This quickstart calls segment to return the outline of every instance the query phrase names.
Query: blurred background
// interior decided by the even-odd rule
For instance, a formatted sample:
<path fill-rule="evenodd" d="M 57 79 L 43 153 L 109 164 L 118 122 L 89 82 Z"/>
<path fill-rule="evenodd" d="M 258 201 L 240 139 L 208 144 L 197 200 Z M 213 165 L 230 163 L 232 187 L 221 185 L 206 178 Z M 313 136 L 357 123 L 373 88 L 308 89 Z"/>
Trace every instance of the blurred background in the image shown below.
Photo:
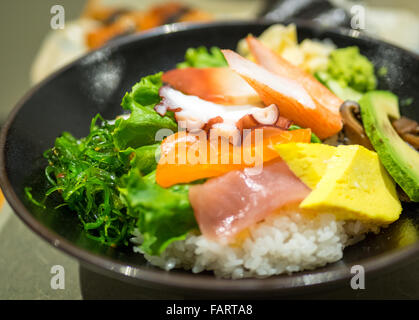
<path fill-rule="evenodd" d="M 21 97 L 33 86 L 58 68 L 88 52 L 116 38 L 136 32 L 145 32 L 159 25 L 176 22 L 191 22 L 265 18 L 277 21 L 295 18 L 312 20 L 333 28 L 340 26 L 351 27 L 355 13 L 361 16 L 361 32 L 419 53 L 419 0 L 370 0 L 358 1 L 336 0 L 180 0 L 173 1 L 159 0 L 4 0 L 0 2 L 0 38 L 2 42 L 0 53 L 0 126 L 4 123 L 10 111 Z M 0 271 L 0 299 L 53 299 L 114 298 L 112 287 L 117 287 L 129 294 L 126 288 L 114 282 L 104 285 L 104 279 L 79 268 L 78 263 L 52 247 L 36 236 L 13 215 L 9 206 L 5 204 L 0 212 Z M 369 284 L 370 293 L 357 292 L 356 297 L 379 298 L 419 298 L 419 282 L 406 272 L 406 277 L 397 279 L 398 286 L 394 286 L 395 279 L 392 275 L 380 279 L 381 283 Z M 54 263 L 65 266 L 67 283 L 66 290 L 53 291 L 50 287 L 50 268 Z M 330 293 L 326 298 L 345 298 L 349 295 L 343 291 Z M 64 29 L 59 29 L 61 21 L 55 18 L 64 9 Z M 150 294 L 142 296 L 137 293 L 135 297 L 150 298 Z M 354 297 L 352 291 L 348 297 Z"/>

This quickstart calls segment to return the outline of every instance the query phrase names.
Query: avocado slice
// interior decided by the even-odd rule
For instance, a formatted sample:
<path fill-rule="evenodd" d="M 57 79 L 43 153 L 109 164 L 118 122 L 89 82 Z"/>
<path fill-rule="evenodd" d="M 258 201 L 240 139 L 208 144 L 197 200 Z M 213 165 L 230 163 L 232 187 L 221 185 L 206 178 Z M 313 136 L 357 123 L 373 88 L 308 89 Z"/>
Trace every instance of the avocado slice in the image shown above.
<path fill-rule="evenodd" d="M 396 182 L 402 188 L 412 201 L 419 202 L 419 153 L 410 146 L 403 140 L 400 137 L 394 129 L 389 118 L 398 119 L 400 116 L 397 96 L 390 92 L 386 91 L 372 91 L 367 93 L 360 99 L 361 115 L 365 131 L 384 166 Z"/>

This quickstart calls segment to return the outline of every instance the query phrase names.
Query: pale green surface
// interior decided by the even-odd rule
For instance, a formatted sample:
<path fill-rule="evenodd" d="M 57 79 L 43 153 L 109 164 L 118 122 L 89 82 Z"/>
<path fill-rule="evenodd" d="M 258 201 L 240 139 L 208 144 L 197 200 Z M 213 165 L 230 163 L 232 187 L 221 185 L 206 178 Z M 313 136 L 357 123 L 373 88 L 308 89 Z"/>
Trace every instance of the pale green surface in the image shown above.
<path fill-rule="evenodd" d="M 20 0 L 4 0 L 0 2 L 0 37 L 1 41 L 0 60 L 0 65 L 1 69 L 0 76 L 1 93 L 0 98 L 0 123 L 3 123 L 7 115 L 19 98 L 27 91 L 30 86 L 29 77 L 29 71 L 33 60 L 38 50 L 45 35 L 50 29 L 50 8 L 55 4 L 63 4 L 66 9 L 66 19 L 73 19 L 79 15 L 81 11 L 83 0 L 68 0 L 64 1 L 44 0 L 40 1 Z"/>
<path fill-rule="evenodd" d="M 81 299 L 77 261 L 56 249 L 46 242 L 42 240 L 34 233 L 29 230 L 17 216 L 12 213 L 10 207 L 6 204 L 0 213 L 1 216 L 9 215 L 6 221 L 0 221 L 2 223 L 0 237 L 0 299 Z M 51 268 L 55 265 L 60 265 L 64 268 L 65 274 L 65 289 L 61 290 L 60 289 L 52 290 L 50 282 L 54 274 L 51 274 Z"/>
<path fill-rule="evenodd" d="M 29 230 L 12 212 L 7 204 L 0 212 L 0 299 L 81 299 L 77 262 L 52 247 Z M 50 7 L 55 4 L 63 4 L 66 9 L 66 18 L 73 19 L 79 15 L 84 1 L 78 0 L 55 1 L 51 0 L 34 1 L 24 0 L 0 1 L 0 38 L 2 42 L 0 53 L 0 82 L 1 86 L 0 105 L 0 122 L 3 123 L 7 115 L 16 102 L 30 88 L 29 72 L 33 59 L 37 52 L 45 35 L 50 29 Z M 51 266 L 60 264 L 65 268 L 65 280 L 66 290 L 52 290 L 50 286 L 51 274 Z"/>

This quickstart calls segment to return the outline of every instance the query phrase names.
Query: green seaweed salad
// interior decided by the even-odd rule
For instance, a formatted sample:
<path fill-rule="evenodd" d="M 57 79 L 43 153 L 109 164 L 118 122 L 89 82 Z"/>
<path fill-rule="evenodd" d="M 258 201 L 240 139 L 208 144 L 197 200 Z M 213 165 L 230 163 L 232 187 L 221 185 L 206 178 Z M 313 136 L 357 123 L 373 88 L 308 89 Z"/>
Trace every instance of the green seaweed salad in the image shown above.
<path fill-rule="evenodd" d="M 194 230 L 199 231 L 188 197 L 190 184 L 175 185 L 169 188 L 161 188 L 155 181 L 155 174 L 161 141 L 156 141 L 156 133 L 161 129 L 169 129 L 175 133 L 178 129 L 173 113 L 169 112 L 163 117 L 154 111 L 154 106 L 160 102 L 159 90 L 162 85 L 162 72 L 143 78 L 133 86 L 131 92 L 126 93 L 122 100 L 121 106 L 131 114 L 128 118 L 120 118 L 115 121 L 106 121 L 99 114 L 92 119 L 89 136 L 77 140 L 72 134 L 65 132 L 57 138 L 53 147 L 45 152 L 44 156 L 48 162 L 45 172 L 46 178 L 51 186 L 42 201 L 38 201 L 32 197 L 31 188 L 27 187 L 25 191 L 29 200 L 36 205 L 43 207 L 46 200 L 52 193 L 59 192 L 62 202 L 58 207 L 65 206 L 77 214 L 87 236 L 106 245 L 114 247 L 128 245 L 132 233 L 136 228 L 143 235 L 142 251 L 151 255 L 159 255 L 173 241 L 184 239 L 188 233 Z M 219 48 L 213 47 L 208 50 L 204 47 L 188 49 L 185 55 L 185 61 L 177 64 L 177 68 L 192 67 L 225 67 L 227 63 Z M 323 73 L 323 79 L 327 77 L 326 84 L 330 84 L 333 75 Z M 312 142 L 322 143 L 313 133 Z M 300 128 L 294 125 L 289 130 Z"/>

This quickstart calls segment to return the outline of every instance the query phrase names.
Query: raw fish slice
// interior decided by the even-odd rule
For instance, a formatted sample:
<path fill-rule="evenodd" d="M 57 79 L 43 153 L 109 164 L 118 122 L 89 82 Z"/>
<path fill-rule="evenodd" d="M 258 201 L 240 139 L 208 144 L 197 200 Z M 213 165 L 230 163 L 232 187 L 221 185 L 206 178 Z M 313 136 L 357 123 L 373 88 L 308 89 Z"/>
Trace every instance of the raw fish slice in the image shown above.
<path fill-rule="evenodd" d="M 231 68 L 243 77 L 258 93 L 263 102 L 267 105 L 274 104 L 279 107 L 281 115 L 293 121 L 300 126 L 312 129 L 314 133 L 322 139 L 329 137 L 340 131 L 342 127 L 342 123 L 340 115 L 333 112 L 316 102 L 300 83 L 291 79 L 277 75 L 229 50 L 222 50 L 223 53 Z"/>
<path fill-rule="evenodd" d="M 232 70 L 228 68 L 190 68 L 174 69 L 164 73 L 162 77 L 163 82 L 167 83 L 174 88 L 186 94 L 197 96 L 205 100 L 223 104 L 255 104 L 261 102 L 260 98 L 252 87 Z"/>
<path fill-rule="evenodd" d="M 195 214 L 201 233 L 211 239 L 230 240 L 234 235 L 258 222 L 263 220 L 270 214 L 286 205 L 301 202 L 310 193 L 310 189 L 297 178 L 283 161 L 278 161 L 265 164 L 262 173 L 253 176 L 248 169 L 230 172 L 220 177 L 211 179 L 203 184 L 192 186 L 189 192 L 189 198 Z"/>
<path fill-rule="evenodd" d="M 156 182 L 163 187 L 167 187 L 181 183 L 186 183 L 201 179 L 219 176 L 231 171 L 256 166 L 260 163 L 267 162 L 279 157 L 279 155 L 274 146 L 281 143 L 300 142 L 310 143 L 311 133 L 311 129 L 302 129 L 290 131 L 286 131 L 275 127 L 262 127 L 263 131 L 263 143 L 262 148 L 255 146 L 255 138 L 251 136 L 244 138 L 251 142 L 248 146 L 234 146 L 228 143 L 226 153 L 222 142 L 216 145 L 208 140 L 200 141 L 196 135 L 188 133 L 184 131 L 173 134 L 163 140 L 161 147 L 161 157 L 156 169 Z M 250 155 L 254 156 L 254 161 L 250 163 L 245 162 L 246 155 Z M 239 162 L 234 161 L 237 154 L 239 154 Z M 262 154 L 258 154 L 260 150 Z"/>

